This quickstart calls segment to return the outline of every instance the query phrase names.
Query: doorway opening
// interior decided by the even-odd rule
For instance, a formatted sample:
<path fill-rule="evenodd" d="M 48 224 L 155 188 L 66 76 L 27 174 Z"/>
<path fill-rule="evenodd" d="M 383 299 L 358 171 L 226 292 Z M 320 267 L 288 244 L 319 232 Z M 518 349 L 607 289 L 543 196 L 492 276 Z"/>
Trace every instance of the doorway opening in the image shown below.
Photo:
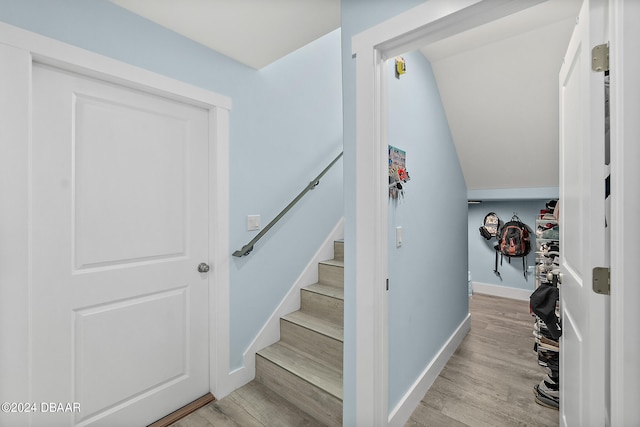
<path fill-rule="evenodd" d="M 388 218 L 386 194 L 379 186 L 388 183 L 386 163 L 388 140 L 386 77 L 386 61 L 396 56 L 517 12 L 517 7 L 526 8 L 537 2 L 524 5 L 499 5 L 494 3 L 476 2 L 472 6 L 443 11 L 436 2 L 429 2 L 406 13 L 353 37 L 353 49 L 356 59 L 356 156 L 359 160 L 356 169 L 356 186 L 359 190 L 356 201 L 356 211 L 372 213 L 366 221 L 357 221 L 355 225 L 356 246 L 355 261 L 356 278 L 355 282 L 356 306 L 373 307 L 373 310 L 356 310 L 356 348 L 374 348 L 369 354 L 359 353 L 355 377 L 356 419 L 369 420 L 368 414 L 374 413 L 374 423 L 386 424 L 388 415 L 387 391 L 388 387 L 388 334 L 386 322 L 389 316 L 386 290 L 383 286 L 371 288 L 370 283 L 384 283 L 388 275 Z M 421 16 L 419 22 L 409 16 Z"/>

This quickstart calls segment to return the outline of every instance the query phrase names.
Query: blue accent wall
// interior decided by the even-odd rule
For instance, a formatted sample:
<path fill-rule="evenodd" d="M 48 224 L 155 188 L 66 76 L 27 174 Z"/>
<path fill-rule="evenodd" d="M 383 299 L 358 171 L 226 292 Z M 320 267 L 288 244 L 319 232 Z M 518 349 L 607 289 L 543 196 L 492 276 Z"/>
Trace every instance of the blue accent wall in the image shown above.
<path fill-rule="evenodd" d="M 340 30 L 335 31 L 258 71 L 253 69 L 127 11 L 106 0 L 0 0 L 0 21 L 19 27 L 231 97 L 233 106 L 230 116 L 230 253 L 246 244 L 257 232 L 246 232 L 246 215 L 261 214 L 263 227 L 302 190 L 342 149 L 342 106 Z M 320 185 L 310 193 L 275 226 L 248 257 L 231 260 L 231 324 L 231 369 L 241 367 L 243 354 L 324 240 L 343 215 L 342 166 L 341 160 L 323 179 Z"/>
<path fill-rule="evenodd" d="M 389 246 L 388 251 L 390 286 L 388 311 L 389 361 L 389 405 L 390 411 L 398 404 L 468 314 L 468 284 L 466 270 L 467 210 L 466 187 L 431 66 L 420 52 L 403 54 L 408 71 L 397 80 L 394 75 L 394 60 L 388 62 L 388 76 L 389 144 L 406 151 L 406 166 L 411 178 L 403 187 L 405 195 L 389 201 Z M 403 245 L 397 248 L 395 235 L 398 225 L 403 229 Z"/>
<path fill-rule="evenodd" d="M 533 292 L 534 288 L 534 278 L 533 269 L 529 268 L 525 279 L 521 258 L 513 258 L 510 264 L 506 257 L 499 266 L 500 278 L 493 272 L 495 263 L 495 249 L 496 239 L 486 240 L 479 234 L 479 228 L 482 224 L 486 213 L 495 212 L 503 223 L 509 221 L 515 213 L 516 215 L 535 232 L 531 236 L 532 252 L 526 257 L 528 267 L 535 267 L 535 233 L 536 226 L 535 219 L 541 209 L 545 209 L 545 205 L 551 198 L 544 199 L 487 201 L 477 204 L 470 204 L 468 210 L 469 232 L 468 236 L 469 256 L 469 269 L 472 281 L 480 283 L 525 290 Z"/>

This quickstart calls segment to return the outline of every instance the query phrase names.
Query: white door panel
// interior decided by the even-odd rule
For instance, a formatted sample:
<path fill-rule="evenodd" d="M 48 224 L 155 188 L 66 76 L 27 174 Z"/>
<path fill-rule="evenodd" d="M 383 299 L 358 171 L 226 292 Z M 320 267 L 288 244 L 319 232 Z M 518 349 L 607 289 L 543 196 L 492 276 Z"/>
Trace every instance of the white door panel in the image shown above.
<path fill-rule="evenodd" d="M 76 134 L 73 151 L 75 166 L 75 269 L 85 269 L 93 266 L 114 265 L 148 259 L 165 259 L 186 254 L 186 165 L 188 129 L 186 120 L 157 114 L 103 100 L 75 95 Z M 109 215 L 110 222 L 102 221 L 105 214 Z M 145 164 L 144 173 L 140 173 L 140 164 Z M 118 128 L 113 127 L 111 123 L 119 123 Z"/>
<path fill-rule="evenodd" d="M 561 260 L 562 282 L 560 286 L 560 302 L 563 333 L 561 339 L 560 368 L 560 410 L 561 424 L 567 426 L 605 426 L 606 412 L 605 344 L 606 297 L 593 293 L 592 286 L 592 267 L 605 266 L 605 219 L 604 102 L 604 74 L 591 71 L 591 47 L 605 42 L 605 0 L 585 0 L 560 73 L 560 224 L 562 249 Z"/>
<path fill-rule="evenodd" d="M 585 236 L 585 216 L 590 214 L 583 209 L 583 192 L 580 187 L 584 182 L 585 151 L 580 149 L 580 145 L 584 138 L 581 117 L 583 110 L 581 94 L 585 87 L 583 67 L 588 67 L 582 55 L 582 40 L 577 40 L 571 45 L 564 64 L 568 69 L 561 82 L 562 125 L 561 130 L 562 145 L 561 150 L 561 204 L 560 211 L 565 220 L 561 221 L 563 256 L 563 279 L 561 287 L 562 326 L 563 330 L 561 359 L 566 361 L 566 355 L 572 355 L 572 363 L 561 363 L 562 386 L 561 397 L 563 413 L 576 414 L 578 424 L 582 423 L 581 415 L 583 411 L 582 355 L 584 351 L 582 325 L 585 325 L 584 312 L 583 267 Z"/>
<path fill-rule="evenodd" d="M 145 425 L 209 392 L 208 357 L 208 287 L 206 275 L 197 272 L 197 264 L 208 261 L 208 114 L 204 110 L 116 85 L 41 66 L 33 66 L 32 210 L 31 348 L 32 395 L 36 402 L 78 402 L 82 410 L 66 414 L 34 414 L 34 425 Z"/>

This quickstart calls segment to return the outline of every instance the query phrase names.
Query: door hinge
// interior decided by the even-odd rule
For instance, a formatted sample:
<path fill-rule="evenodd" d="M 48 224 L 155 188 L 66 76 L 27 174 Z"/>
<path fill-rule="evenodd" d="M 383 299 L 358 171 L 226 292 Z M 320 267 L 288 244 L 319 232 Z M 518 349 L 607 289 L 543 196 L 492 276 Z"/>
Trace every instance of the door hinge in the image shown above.
<path fill-rule="evenodd" d="M 609 46 L 607 42 L 606 44 L 596 45 L 592 50 L 592 70 L 596 72 L 605 72 L 609 71 Z"/>
<path fill-rule="evenodd" d="M 605 267 L 594 267 L 593 270 L 593 276 L 592 287 L 593 291 L 599 294 L 606 295 L 610 295 L 610 269 Z"/>

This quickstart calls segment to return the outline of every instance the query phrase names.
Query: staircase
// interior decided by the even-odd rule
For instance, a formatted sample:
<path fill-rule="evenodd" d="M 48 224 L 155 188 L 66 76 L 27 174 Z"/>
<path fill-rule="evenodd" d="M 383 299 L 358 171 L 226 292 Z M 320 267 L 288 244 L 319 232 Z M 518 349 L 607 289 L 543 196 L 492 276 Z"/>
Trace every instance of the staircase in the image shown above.
<path fill-rule="evenodd" d="M 335 241 L 334 246 L 334 259 L 325 261 L 319 263 L 319 282 L 301 289 L 301 309 L 280 318 L 280 341 L 258 352 L 256 356 L 256 381 L 261 383 L 269 389 L 308 414 L 320 423 L 330 426 L 342 426 L 342 381 L 343 344 L 344 268 L 344 249 L 342 241 Z"/>

